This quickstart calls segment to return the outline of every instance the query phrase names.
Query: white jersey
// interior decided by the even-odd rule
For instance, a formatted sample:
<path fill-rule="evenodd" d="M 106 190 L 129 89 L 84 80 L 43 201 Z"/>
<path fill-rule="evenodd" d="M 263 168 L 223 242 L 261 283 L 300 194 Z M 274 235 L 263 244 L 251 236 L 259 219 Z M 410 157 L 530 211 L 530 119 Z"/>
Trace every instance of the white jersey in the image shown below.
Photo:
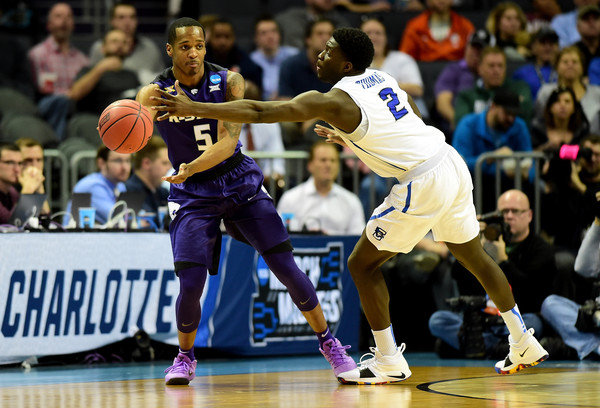
<path fill-rule="evenodd" d="M 371 69 L 367 69 L 362 75 L 348 76 L 341 79 L 334 87 L 346 92 L 360 108 L 362 117 L 359 126 L 350 134 L 344 132 L 339 129 L 335 129 L 337 133 L 363 162 L 373 171 L 383 177 L 401 178 L 422 163 L 435 157 L 445 145 L 445 135 L 439 130 L 425 124 L 413 110 L 408 101 L 408 95 L 398 85 L 397 81 L 385 72 Z"/>

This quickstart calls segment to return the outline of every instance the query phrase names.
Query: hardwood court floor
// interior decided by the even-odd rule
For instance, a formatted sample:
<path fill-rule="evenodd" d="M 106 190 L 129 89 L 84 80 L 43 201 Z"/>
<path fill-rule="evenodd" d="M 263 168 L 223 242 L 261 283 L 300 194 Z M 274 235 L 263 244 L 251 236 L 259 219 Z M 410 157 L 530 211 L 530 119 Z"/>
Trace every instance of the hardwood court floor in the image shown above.
<path fill-rule="evenodd" d="M 507 408 L 552 407 L 600 407 L 600 363 L 586 362 L 547 362 L 512 376 L 499 376 L 493 370 L 493 361 L 439 360 L 431 353 L 406 353 L 414 375 L 402 384 L 379 386 L 355 386 L 341 385 L 335 380 L 324 359 L 319 356 L 303 356 L 220 360 L 200 362 L 196 378 L 189 386 L 165 387 L 162 372 L 169 362 L 110 364 L 92 366 L 35 367 L 28 371 L 17 368 L 0 368 L 0 407 L 21 408 L 79 408 L 114 407 L 149 408 L 220 407 L 379 407 L 435 407 L 439 408 L 460 407 L 500 407 Z"/>

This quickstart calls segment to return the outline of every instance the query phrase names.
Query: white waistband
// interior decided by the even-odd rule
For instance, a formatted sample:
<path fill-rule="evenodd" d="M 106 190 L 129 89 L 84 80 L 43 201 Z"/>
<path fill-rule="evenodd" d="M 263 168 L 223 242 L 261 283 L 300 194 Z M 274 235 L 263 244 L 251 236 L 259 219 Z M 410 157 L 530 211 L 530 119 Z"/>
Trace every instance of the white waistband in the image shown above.
<path fill-rule="evenodd" d="M 435 155 L 411 169 L 402 174 L 402 175 L 396 179 L 401 183 L 402 183 L 415 179 L 421 176 L 435 168 L 445 157 L 450 151 L 450 146 L 444 142 Z"/>

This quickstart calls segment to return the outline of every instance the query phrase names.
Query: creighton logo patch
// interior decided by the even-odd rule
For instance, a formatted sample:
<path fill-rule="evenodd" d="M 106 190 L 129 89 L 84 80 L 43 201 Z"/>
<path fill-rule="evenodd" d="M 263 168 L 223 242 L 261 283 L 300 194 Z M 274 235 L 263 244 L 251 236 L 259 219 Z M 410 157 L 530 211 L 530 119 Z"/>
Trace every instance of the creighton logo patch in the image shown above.
<path fill-rule="evenodd" d="M 387 232 L 380 227 L 376 227 L 375 231 L 374 231 L 373 235 L 376 240 L 380 241 L 384 238 L 387 233 Z"/>

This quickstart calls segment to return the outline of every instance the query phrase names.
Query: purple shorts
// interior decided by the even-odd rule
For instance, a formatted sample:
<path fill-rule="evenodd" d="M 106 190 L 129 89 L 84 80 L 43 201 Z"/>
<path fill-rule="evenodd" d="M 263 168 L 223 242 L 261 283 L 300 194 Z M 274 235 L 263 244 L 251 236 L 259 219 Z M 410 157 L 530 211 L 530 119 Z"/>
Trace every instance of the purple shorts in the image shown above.
<path fill-rule="evenodd" d="M 177 209 L 170 226 L 170 232 L 174 261 L 198 263 L 212 268 L 214 251 L 221 251 L 214 246 L 220 243 L 220 224 L 222 219 L 228 231 L 236 239 L 248 242 L 261 254 L 290 238 L 270 196 L 262 186 L 264 178 L 260 169 L 253 159 L 244 156 L 240 164 L 223 175 L 210 180 L 198 181 L 191 178 L 180 184 L 172 184 L 169 199 L 170 213 L 173 218 L 173 209 Z"/>

